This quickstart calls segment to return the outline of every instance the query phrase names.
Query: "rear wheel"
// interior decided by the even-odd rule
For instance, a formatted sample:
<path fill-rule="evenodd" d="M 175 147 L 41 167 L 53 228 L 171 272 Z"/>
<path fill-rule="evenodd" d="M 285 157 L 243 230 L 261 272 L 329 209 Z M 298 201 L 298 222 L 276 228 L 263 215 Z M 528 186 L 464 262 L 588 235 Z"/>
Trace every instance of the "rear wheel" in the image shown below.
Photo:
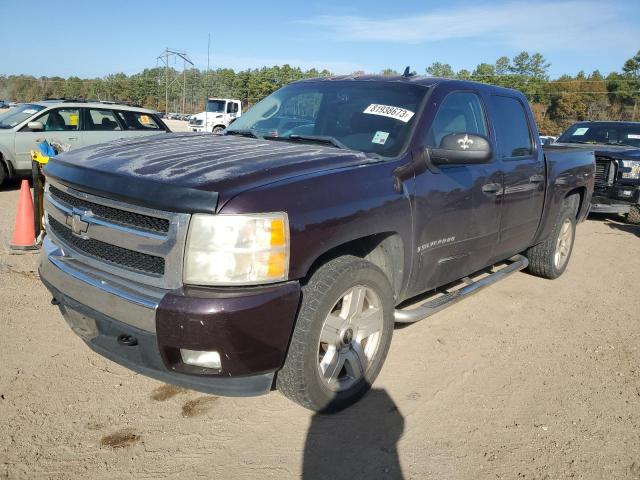
<path fill-rule="evenodd" d="M 575 239 L 576 217 L 576 209 L 575 200 L 570 197 L 565 201 L 551 235 L 543 242 L 527 250 L 526 255 L 529 261 L 528 271 L 534 275 L 550 279 L 555 279 L 564 273 L 568 264 L 572 251 Z"/>
<path fill-rule="evenodd" d="M 636 225 L 640 224 L 640 205 L 632 205 L 629 212 L 627 213 L 626 218 L 627 223 L 631 224 Z"/>
<path fill-rule="evenodd" d="M 285 363 L 277 378 L 277 387 L 284 395 L 308 409 L 326 412 L 338 411 L 354 403 L 366 393 L 377 376 L 386 357 L 393 332 L 393 297 L 390 284 L 382 271 L 371 263 L 356 257 L 344 256 L 328 262 L 314 273 L 307 285 L 303 287 L 302 303 Z"/>

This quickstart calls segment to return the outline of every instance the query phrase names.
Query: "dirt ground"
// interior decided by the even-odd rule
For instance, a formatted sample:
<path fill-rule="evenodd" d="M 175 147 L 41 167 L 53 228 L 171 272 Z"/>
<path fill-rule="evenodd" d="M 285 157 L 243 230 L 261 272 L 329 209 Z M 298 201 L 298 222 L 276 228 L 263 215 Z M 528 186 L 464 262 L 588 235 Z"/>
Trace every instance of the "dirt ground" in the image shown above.
<path fill-rule="evenodd" d="M 638 291 L 640 270 L 640 229 L 601 216 L 579 225 L 573 258 L 565 276 L 553 282 L 519 273 L 425 321 L 396 330 L 389 357 L 372 392 L 353 408 L 334 416 L 315 416 L 276 393 L 249 399 L 219 398 L 168 386 L 133 373 L 93 353 L 70 331 L 35 274 L 37 256 L 0 254 L 0 478 L 155 478 L 286 479 L 290 478 L 447 479 L 640 479 L 640 305 Z M 11 232 L 18 190 L 15 182 L 0 189 L 0 236 L 6 243 Z"/>

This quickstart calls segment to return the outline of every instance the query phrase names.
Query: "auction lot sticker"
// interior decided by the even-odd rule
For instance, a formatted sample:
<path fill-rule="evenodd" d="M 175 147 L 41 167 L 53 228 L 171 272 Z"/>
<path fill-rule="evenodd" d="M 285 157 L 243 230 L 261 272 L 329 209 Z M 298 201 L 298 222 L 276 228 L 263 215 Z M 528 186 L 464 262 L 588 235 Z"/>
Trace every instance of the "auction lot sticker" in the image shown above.
<path fill-rule="evenodd" d="M 395 119 L 406 123 L 413 117 L 414 113 L 412 111 L 398 107 L 378 104 L 370 104 L 362 113 L 383 116 Z"/>

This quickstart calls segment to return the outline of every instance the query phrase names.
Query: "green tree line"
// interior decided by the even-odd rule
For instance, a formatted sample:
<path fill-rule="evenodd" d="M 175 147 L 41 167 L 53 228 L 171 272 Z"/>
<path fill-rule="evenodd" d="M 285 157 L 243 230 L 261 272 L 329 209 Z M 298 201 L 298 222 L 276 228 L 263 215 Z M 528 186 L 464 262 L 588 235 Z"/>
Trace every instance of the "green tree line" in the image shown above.
<path fill-rule="evenodd" d="M 77 98 L 107 100 L 130 103 L 162 111 L 193 113 L 202 111 L 206 96 L 240 98 L 246 108 L 280 87 L 295 80 L 332 75 L 327 70 L 305 70 L 287 65 L 237 71 L 223 68 L 207 71 L 194 68 L 182 72 L 169 68 L 169 102 L 165 105 L 166 72 L 164 68 L 151 68 L 132 75 L 119 73 L 91 79 L 29 76 L 25 75 L 0 75 L 0 98 L 20 102 L 36 101 L 46 98 Z M 424 73 L 435 76 L 477 81 L 517 89 L 525 94 L 532 107 L 542 134 L 558 134 L 573 122 L 580 120 L 640 120 L 640 52 L 625 62 L 619 72 L 612 72 L 605 77 L 597 70 L 590 73 L 580 72 L 575 75 L 563 75 L 552 80 L 549 75 L 550 64 L 542 54 L 523 52 L 511 58 L 504 56 L 491 63 L 480 63 L 472 71 L 465 69 L 455 71 L 448 63 L 434 62 L 425 69 Z M 382 75 L 394 75 L 399 73 L 392 69 L 384 69 Z"/>

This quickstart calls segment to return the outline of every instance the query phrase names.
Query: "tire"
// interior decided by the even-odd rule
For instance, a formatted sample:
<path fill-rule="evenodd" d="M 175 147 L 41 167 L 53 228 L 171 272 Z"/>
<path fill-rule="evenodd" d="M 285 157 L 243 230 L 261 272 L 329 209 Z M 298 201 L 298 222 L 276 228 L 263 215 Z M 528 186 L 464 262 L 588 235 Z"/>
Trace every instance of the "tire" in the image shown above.
<path fill-rule="evenodd" d="M 529 261 L 528 272 L 536 276 L 549 279 L 553 279 L 557 278 L 563 274 L 569 262 L 575 241 L 576 219 L 577 207 L 579 203 L 577 196 L 571 196 L 566 199 L 561 209 L 551 234 L 545 241 L 528 249 L 525 254 Z"/>
<path fill-rule="evenodd" d="M 629 212 L 627 213 L 626 218 L 626 222 L 633 225 L 639 225 L 640 223 L 640 205 L 632 205 Z"/>
<path fill-rule="evenodd" d="M 226 128 L 221 126 L 217 126 L 213 128 L 212 133 L 217 134 L 221 134 L 225 129 Z"/>
<path fill-rule="evenodd" d="M 1 155 L 0 158 L 0 187 L 8 177 L 7 170 L 3 162 L 2 157 Z"/>
<path fill-rule="evenodd" d="M 371 263 L 354 256 L 342 256 L 328 262 L 318 269 L 302 289 L 302 301 L 284 366 L 277 374 L 276 387 L 285 396 L 304 407 L 313 411 L 327 413 L 339 411 L 358 401 L 369 389 L 379 373 L 387 355 L 393 332 L 393 311 L 394 305 L 392 289 L 386 276 L 380 269 Z"/>

